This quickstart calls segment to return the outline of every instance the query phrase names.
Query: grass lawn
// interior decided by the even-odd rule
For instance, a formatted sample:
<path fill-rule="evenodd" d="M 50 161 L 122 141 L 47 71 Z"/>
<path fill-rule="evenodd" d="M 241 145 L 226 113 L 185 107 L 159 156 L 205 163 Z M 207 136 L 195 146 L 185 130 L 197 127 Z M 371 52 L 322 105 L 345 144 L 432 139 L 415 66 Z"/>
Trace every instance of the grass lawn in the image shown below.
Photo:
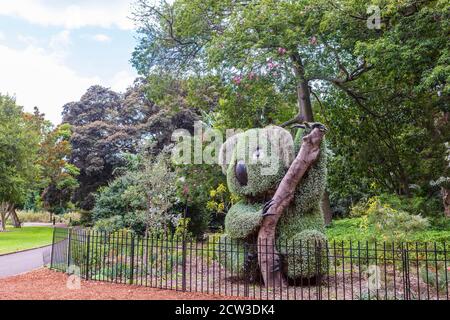
<path fill-rule="evenodd" d="M 24 227 L 16 229 L 11 227 L 7 227 L 8 232 L 0 232 L 0 254 L 4 254 L 43 246 L 51 244 L 53 232 L 53 228 L 49 227 Z"/>

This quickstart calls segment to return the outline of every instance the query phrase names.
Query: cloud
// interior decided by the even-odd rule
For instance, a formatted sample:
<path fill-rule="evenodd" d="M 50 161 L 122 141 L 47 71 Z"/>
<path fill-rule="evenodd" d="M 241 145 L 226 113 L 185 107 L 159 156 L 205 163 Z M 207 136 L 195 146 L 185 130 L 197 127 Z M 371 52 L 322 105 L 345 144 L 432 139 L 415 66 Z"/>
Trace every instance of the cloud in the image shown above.
<path fill-rule="evenodd" d="M 122 70 L 114 75 L 107 85 L 113 90 L 119 92 L 124 92 L 128 87 L 132 85 L 137 76 L 135 72 L 127 70 Z"/>
<path fill-rule="evenodd" d="M 6 38 L 5 34 L 1 31 L 0 32 L 0 41 L 3 40 L 7 39 Z"/>
<path fill-rule="evenodd" d="M 93 36 L 93 39 L 98 42 L 110 42 L 111 40 L 112 39 L 108 36 L 104 34 L 97 34 Z"/>
<path fill-rule="evenodd" d="M 117 27 L 124 30 L 129 30 L 133 29 L 133 22 L 128 18 L 131 14 L 131 5 L 132 1 L 120 0 L 98 0 L 94 1 L 84 0 L 79 0 L 76 5 L 70 3 L 66 0 L 59 1 L 49 0 L 2 0 L 0 7 L 0 15 L 19 17 L 31 23 L 46 26 L 55 26 L 62 27 L 66 29 L 77 29 L 83 27 L 101 27 L 106 28 Z"/>
<path fill-rule="evenodd" d="M 82 94 L 92 85 L 101 82 L 100 77 L 85 77 L 78 75 L 75 71 L 61 63 L 61 61 L 54 55 L 41 48 L 30 45 L 24 50 L 16 50 L 0 45 L 0 68 L 2 76 L 0 78 L 0 87 L 3 94 L 15 95 L 17 99 L 17 103 L 25 107 L 25 110 L 32 111 L 34 106 L 38 106 L 40 110 L 46 114 L 46 118 L 50 120 L 54 123 L 59 123 L 62 106 L 68 102 L 79 100 Z"/>

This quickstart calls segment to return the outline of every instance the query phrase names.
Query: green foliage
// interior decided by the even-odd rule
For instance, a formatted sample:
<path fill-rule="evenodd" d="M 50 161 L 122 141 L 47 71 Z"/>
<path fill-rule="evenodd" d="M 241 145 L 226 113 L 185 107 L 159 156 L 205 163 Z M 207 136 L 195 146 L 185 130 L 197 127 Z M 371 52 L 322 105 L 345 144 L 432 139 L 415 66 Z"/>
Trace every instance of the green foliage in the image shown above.
<path fill-rule="evenodd" d="M 27 191 L 31 189 L 38 173 L 39 169 L 36 164 L 40 135 L 40 123 L 41 119 L 37 114 L 33 115 L 24 113 L 21 107 L 17 106 L 14 99 L 0 94 L 0 204 L 6 202 L 14 204 L 22 204 L 25 200 Z"/>
<path fill-rule="evenodd" d="M 112 233 L 124 228 L 123 217 L 118 215 L 108 218 L 106 218 L 98 219 L 95 224 L 95 229 L 102 232 Z"/>
<path fill-rule="evenodd" d="M 322 232 L 312 229 L 305 229 L 305 230 L 296 234 L 287 242 L 279 241 L 278 248 L 285 258 L 285 263 L 287 266 L 287 275 L 291 278 L 312 278 L 321 273 L 325 272 L 327 268 L 327 257 L 326 244 L 327 238 Z M 316 269 L 320 267 L 320 270 Z"/>
<path fill-rule="evenodd" d="M 73 192 L 79 185 L 76 178 L 80 173 L 79 169 L 68 161 L 72 151 L 70 141 L 72 134 L 72 128 L 69 124 L 65 123 L 53 129 L 49 127 L 43 130 L 42 138 L 42 142 L 40 143 L 38 163 L 41 169 L 40 175 L 40 184 L 39 188 L 40 194 L 40 200 L 42 200 L 42 207 L 51 212 L 59 214 L 70 210 L 71 198 Z"/>
<path fill-rule="evenodd" d="M 258 231 L 260 225 L 262 221 L 262 210 L 263 204 L 261 203 L 249 204 L 243 201 L 241 201 L 231 207 L 227 214 L 225 218 L 225 229 L 228 235 L 233 239 L 244 239 Z"/>
<path fill-rule="evenodd" d="M 193 238 L 192 233 L 189 232 L 189 226 L 191 219 L 189 218 L 180 218 L 174 232 L 174 237 L 183 239 L 183 238 L 187 239 L 191 239 Z"/>
<path fill-rule="evenodd" d="M 123 228 L 129 228 L 139 234 L 165 229 L 174 226 L 178 213 L 173 210 L 177 204 L 176 189 L 175 191 L 176 176 L 170 164 L 167 149 L 156 156 L 149 154 L 138 157 L 129 157 L 129 165 L 123 174 L 115 179 L 106 187 L 102 188 L 96 196 L 95 206 L 92 212 L 92 217 L 97 227 L 103 230 L 110 230 L 114 231 Z"/>
<path fill-rule="evenodd" d="M 339 244 L 342 240 L 346 243 L 352 240 L 354 244 L 359 241 L 364 243 L 368 240 L 371 244 L 375 241 L 382 243 L 385 239 L 384 235 L 379 233 L 378 234 L 374 234 L 372 229 L 368 228 L 365 218 L 360 217 L 358 218 L 350 218 L 335 220 L 330 227 L 325 230 L 329 241 L 331 243 L 335 241 Z M 450 230 L 448 229 L 443 230 L 438 227 L 435 227 L 431 224 L 427 229 L 406 234 L 402 240 L 406 241 L 414 246 L 415 242 L 422 243 L 431 243 L 436 242 L 440 244 L 444 242 L 450 243 Z"/>
<path fill-rule="evenodd" d="M 209 227 L 220 226 L 223 224 L 223 216 L 215 208 L 211 207 L 211 190 L 217 190 L 219 185 L 225 185 L 225 178 L 220 171 L 220 167 L 214 164 L 209 164 L 203 163 L 201 164 L 176 164 L 176 170 L 177 179 L 176 184 L 177 196 L 180 200 L 180 203 L 187 206 L 186 217 L 191 219 L 189 227 L 190 231 L 195 235 L 199 237 L 205 233 Z M 225 205 L 231 201 L 228 191 L 224 192 L 221 191 L 220 193 Z M 206 141 L 203 141 L 202 150 L 207 146 Z M 185 206 L 179 210 L 186 210 Z"/>
<path fill-rule="evenodd" d="M 232 155 L 231 160 L 228 166 L 224 165 L 227 175 L 228 186 L 231 192 L 237 193 L 243 200 L 230 207 L 225 218 L 225 234 L 221 240 L 221 246 L 227 247 L 226 238 L 231 243 L 236 241 L 237 248 L 242 248 L 246 243 L 255 248 L 255 238 L 262 220 L 262 207 L 281 181 L 293 159 L 294 153 L 300 149 L 300 142 L 303 135 L 308 132 L 299 131 L 294 142 L 290 133 L 278 127 L 269 127 L 265 129 L 252 129 L 239 134 L 227 140 L 220 151 L 223 157 L 229 151 Z M 309 263 L 315 263 L 316 256 L 310 254 L 312 249 L 304 246 L 310 242 L 312 246 L 317 242 L 323 242 L 327 240 L 324 234 L 324 220 L 319 206 L 325 189 L 327 170 L 327 153 L 325 143 L 323 143 L 318 161 L 310 168 L 307 175 L 296 188 L 294 202 L 281 217 L 278 223 L 276 232 L 277 242 L 287 268 L 287 273 L 290 278 L 304 277 L 311 278 L 318 272 L 313 268 L 307 269 Z M 237 268 L 242 268 L 246 258 L 242 249 L 240 252 L 223 254 L 226 263 Z M 244 162 L 247 174 L 247 182 L 243 185 L 238 178 L 236 172 L 237 162 Z M 265 146 L 261 141 L 266 136 L 268 141 Z M 272 172 L 264 171 L 271 165 Z M 256 154 L 258 159 L 251 159 Z M 260 138 L 252 142 L 252 138 Z M 258 264 L 255 260 L 252 264 Z"/>
<path fill-rule="evenodd" d="M 450 271 L 449 267 L 447 267 L 445 262 L 439 261 L 433 265 L 424 263 L 421 263 L 419 267 L 419 272 L 421 280 L 423 281 L 432 287 L 436 289 L 441 293 L 445 294 L 446 290 L 448 290 L 448 271 Z M 429 259 L 433 259 L 431 252 Z"/>
<path fill-rule="evenodd" d="M 419 231 L 425 230 L 429 225 L 428 220 L 418 215 L 413 215 L 403 210 L 393 208 L 388 204 L 384 203 L 377 197 L 373 197 L 368 200 L 368 202 L 353 208 L 352 212 L 354 216 L 363 216 L 363 221 L 362 228 L 366 228 L 370 230 L 370 234 L 375 238 L 380 234 L 385 242 L 398 242 L 405 241 L 407 235 Z"/>
<path fill-rule="evenodd" d="M 230 192 L 243 197 L 258 197 L 274 187 L 282 178 L 286 172 L 289 164 L 293 158 L 293 147 L 292 138 L 289 132 L 279 127 L 269 127 L 264 129 L 251 129 L 230 138 L 225 143 L 222 152 L 231 152 L 231 159 L 226 170 L 227 181 Z M 239 182 L 235 174 L 236 166 L 239 161 L 244 161 L 248 177 L 248 182 L 245 186 Z M 260 155 L 255 159 L 255 155 L 259 153 Z M 231 147 L 233 148 L 227 151 Z"/>
<path fill-rule="evenodd" d="M 214 127 L 222 129 L 233 127 L 247 129 L 285 121 L 297 113 L 297 88 L 300 83 L 311 87 L 313 101 L 314 117 L 328 125 L 330 130 L 327 136 L 334 155 L 330 162 L 329 191 L 335 213 L 347 215 L 350 207 L 363 198 L 386 192 L 410 196 L 437 197 L 436 188 L 429 181 L 443 183 L 446 176 L 443 155 L 449 134 L 448 111 L 449 46 L 448 41 L 448 1 L 436 0 L 417 3 L 392 0 L 373 3 L 380 6 L 381 24 L 379 28 L 371 29 L 367 27 L 367 1 L 347 0 L 336 3 L 325 0 L 297 1 L 282 1 L 272 0 L 241 2 L 222 0 L 179 0 L 155 4 L 149 0 L 141 0 L 135 8 L 135 21 L 138 26 L 139 42 L 133 54 L 132 63 L 141 74 L 147 76 L 151 70 L 164 67 L 169 73 L 186 75 L 187 82 L 198 83 L 190 88 L 204 88 L 198 96 L 192 89 L 193 100 L 208 114 L 203 115 Z M 205 90 L 204 82 L 212 84 Z"/>

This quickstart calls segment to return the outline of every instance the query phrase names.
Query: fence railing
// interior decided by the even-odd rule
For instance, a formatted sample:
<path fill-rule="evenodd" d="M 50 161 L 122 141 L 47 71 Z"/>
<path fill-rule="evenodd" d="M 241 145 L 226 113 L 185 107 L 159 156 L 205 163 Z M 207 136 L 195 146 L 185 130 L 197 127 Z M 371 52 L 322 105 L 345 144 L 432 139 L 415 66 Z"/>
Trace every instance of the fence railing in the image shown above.
<path fill-rule="evenodd" d="M 51 268 L 68 273 L 76 273 L 83 279 L 140 285 L 157 288 L 206 293 L 219 295 L 247 297 L 252 299 L 323 300 L 391 299 L 408 300 L 449 300 L 450 261 L 447 256 L 449 246 L 445 243 L 408 243 L 330 242 L 311 243 L 307 242 L 275 243 L 282 257 L 280 266 L 287 278 L 286 286 L 275 287 L 265 284 L 258 269 L 258 249 L 269 244 L 249 244 L 214 235 L 203 241 L 164 234 L 142 237 L 126 232 L 109 233 L 82 229 L 54 228 Z"/>

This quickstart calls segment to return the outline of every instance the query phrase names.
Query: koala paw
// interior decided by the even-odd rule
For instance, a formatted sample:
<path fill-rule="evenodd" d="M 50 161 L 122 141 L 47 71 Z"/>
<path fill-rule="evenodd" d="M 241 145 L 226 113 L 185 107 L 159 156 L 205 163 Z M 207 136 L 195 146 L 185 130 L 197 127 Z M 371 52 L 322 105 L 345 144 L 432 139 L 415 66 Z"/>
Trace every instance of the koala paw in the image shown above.
<path fill-rule="evenodd" d="M 273 205 L 274 204 L 276 203 L 274 199 L 269 200 L 264 206 L 262 210 L 262 215 L 263 217 L 271 215 L 272 215 L 276 214 L 274 213 L 270 210 Z"/>

